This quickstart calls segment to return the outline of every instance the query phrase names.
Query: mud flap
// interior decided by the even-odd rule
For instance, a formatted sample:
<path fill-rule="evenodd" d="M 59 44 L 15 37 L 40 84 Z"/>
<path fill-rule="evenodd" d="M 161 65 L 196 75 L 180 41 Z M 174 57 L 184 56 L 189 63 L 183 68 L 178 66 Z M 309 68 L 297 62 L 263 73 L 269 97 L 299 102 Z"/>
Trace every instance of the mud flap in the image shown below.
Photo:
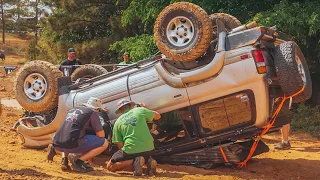
<path fill-rule="evenodd" d="M 209 169 L 216 167 L 216 166 L 225 164 L 225 161 L 220 150 L 219 146 L 214 146 L 212 147 L 207 147 L 203 148 L 182 153 L 177 153 L 172 155 L 166 156 L 159 156 L 153 157 L 159 162 L 157 163 L 180 165 L 189 165 L 202 168 Z M 248 156 L 251 147 L 254 141 L 250 140 L 245 142 L 236 143 L 232 143 L 221 145 L 226 156 L 229 162 L 228 164 L 232 164 L 243 161 Z M 269 147 L 264 143 L 260 141 L 256 150 L 253 156 L 255 156 L 269 151 Z"/>

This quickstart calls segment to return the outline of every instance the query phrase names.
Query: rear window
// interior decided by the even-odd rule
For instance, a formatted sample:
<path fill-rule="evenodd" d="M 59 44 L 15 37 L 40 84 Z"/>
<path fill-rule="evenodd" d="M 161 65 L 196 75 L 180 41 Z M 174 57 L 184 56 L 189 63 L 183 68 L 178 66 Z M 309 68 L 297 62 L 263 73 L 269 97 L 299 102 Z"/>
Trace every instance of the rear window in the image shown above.
<path fill-rule="evenodd" d="M 249 125 L 254 123 L 255 117 L 254 99 L 252 91 L 243 92 L 231 95 L 226 97 L 213 100 L 203 103 L 198 106 L 198 112 L 200 120 L 200 123 L 202 127 L 202 132 L 206 134 L 210 134 L 219 132 L 243 126 Z"/>

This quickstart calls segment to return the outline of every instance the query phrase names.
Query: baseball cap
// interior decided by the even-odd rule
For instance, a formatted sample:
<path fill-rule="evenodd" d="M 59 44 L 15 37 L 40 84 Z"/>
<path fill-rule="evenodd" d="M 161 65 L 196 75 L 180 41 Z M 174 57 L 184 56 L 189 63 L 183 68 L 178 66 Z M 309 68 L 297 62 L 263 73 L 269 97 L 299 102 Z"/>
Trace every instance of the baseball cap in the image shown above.
<path fill-rule="evenodd" d="M 68 50 L 68 54 L 71 53 L 75 53 L 75 49 L 73 48 L 69 48 Z"/>

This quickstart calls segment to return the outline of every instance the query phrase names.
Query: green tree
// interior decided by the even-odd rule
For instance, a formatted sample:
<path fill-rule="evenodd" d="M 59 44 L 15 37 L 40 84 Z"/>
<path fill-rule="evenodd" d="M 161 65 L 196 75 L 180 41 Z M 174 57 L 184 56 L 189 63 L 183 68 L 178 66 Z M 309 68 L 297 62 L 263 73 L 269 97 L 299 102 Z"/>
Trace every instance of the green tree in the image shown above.
<path fill-rule="evenodd" d="M 121 54 L 127 51 L 131 52 L 130 53 L 130 56 L 134 62 L 141 60 L 152 55 L 156 54 L 158 50 L 154 42 L 153 35 L 143 34 L 143 35 L 131 37 L 124 38 L 122 41 L 118 41 L 110 46 L 110 50 L 117 52 L 117 53 L 123 55 Z"/>
<path fill-rule="evenodd" d="M 257 15 L 252 19 L 257 21 L 260 25 L 271 26 L 276 25 L 277 29 L 288 34 L 292 36 L 294 41 L 298 43 L 305 55 L 311 70 L 315 72 L 320 70 L 320 31 L 320 1 L 293 2 L 287 1 L 282 1 L 282 2 L 274 6 L 274 8 L 268 11 L 257 13 Z"/>
<path fill-rule="evenodd" d="M 129 32 L 118 23 L 120 20 L 120 13 L 124 7 L 121 3 L 117 4 L 115 0 L 108 0 L 104 1 L 98 0 L 79 0 L 75 1 L 63 0 L 60 1 L 53 0 L 45 2 L 52 7 L 52 15 L 40 22 L 41 26 L 43 27 L 41 35 L 42 39 L 39 45 L 40 52 L 43 53 L 37 58 L 47 58 L 60 62 L 66 55 L 66 50 L 70 47 L 76 48 L 77 54 L 82 61 L 86 63 L 101 61 L 113 62 L 117 59 L 111 57 L 112 52 L 109 52 L 109 45 L 119 40 Z M 130 25 L 127 29 L 131 29 Z"/>

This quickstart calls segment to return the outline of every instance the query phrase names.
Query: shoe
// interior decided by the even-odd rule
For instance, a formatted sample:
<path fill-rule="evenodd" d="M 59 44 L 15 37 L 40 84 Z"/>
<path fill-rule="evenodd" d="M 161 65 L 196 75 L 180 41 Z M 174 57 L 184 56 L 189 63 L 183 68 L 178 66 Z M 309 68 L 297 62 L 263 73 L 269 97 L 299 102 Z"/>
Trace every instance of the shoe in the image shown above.
<path fill-rule="evenodd" d="M 144 157 L 140 156 L 135 158 L 133 163 L 134 171 L 134 176 L 141 176 L 143 172 L 143 169 L 142 168 L 145 163 Z"/>
<path fill-rule="evenodd" d="M 68 158 L 68 159 L 72 164 L 75 163 L 76 160 L 80 158 L 81 154 L 73 153 L 69 153 Z"/>
<path fill-rule="evenodd" d="M 288 140 L 288 143 L 285 143 L 281 141 L 281 142 L 278 143 L 274 145 L 274 148 L 280 150 L 287 150 L 291 148 L 290 142 Z"/>
<path fill-rule="evenodd" d="M 53 161 L 53 159 L 56 154 L 56 152 L 52 144 L 49 144 L 47 150 L 47 160 L 49 161 Z"/>
<path fill-rule="evenodd" d="M 93 171 L 93 168 L 85 163 L 85 162 L 79 159 L 77 159 L 73 164 L 72 162 L 72 166 L 71 166 L 74 171 L 83 172 L 83 173 Z"/>
<path fill-rule="evenodd" d="M 71 170 L 71 168 L 68 163 L 69 162 L 67 158 L 65 157 L 63 157 L 62 160 L 61 165 L 61 169 L 62 171 L 66 171 Z"/>
<path fill-rule="evenodd" d="M 86 163 L 84 163 L 84 166 L 91 171 L 95 170 L 94 169 L 90 164 Z"/>
<path fill-rule="evenodd" d="M 154 159 L 150 157 L 148 160 L 147 165 L 146 175 L 150 175 L 151 176 L 156 175 L 156 169 L 157 163 Z"/>

